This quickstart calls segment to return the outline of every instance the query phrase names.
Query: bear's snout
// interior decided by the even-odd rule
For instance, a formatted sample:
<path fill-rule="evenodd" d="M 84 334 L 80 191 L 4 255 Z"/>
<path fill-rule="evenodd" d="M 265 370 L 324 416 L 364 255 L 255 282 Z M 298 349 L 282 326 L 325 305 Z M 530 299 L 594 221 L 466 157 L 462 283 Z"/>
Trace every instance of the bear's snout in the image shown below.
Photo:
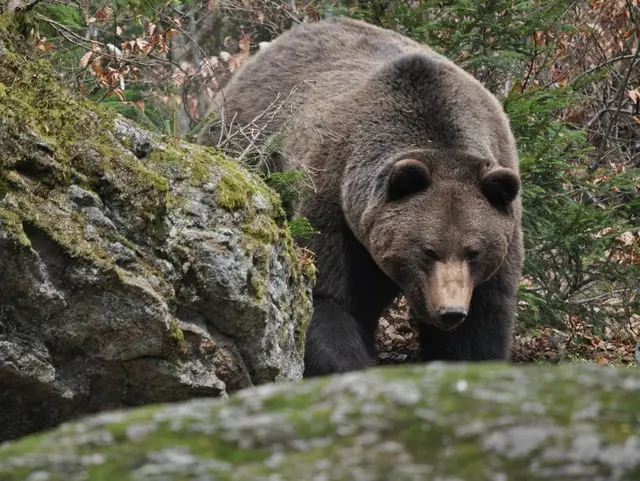
<path fill-rule="evenodd" d="M 431 273 L 427 279 L 427 297 L 430 307 L 432 321 L 435 325 L 444 330 L 452 330 L 465 320 L 467 316 L 473 289 L 468 262 L 447 262 L 437 261 Z"/>

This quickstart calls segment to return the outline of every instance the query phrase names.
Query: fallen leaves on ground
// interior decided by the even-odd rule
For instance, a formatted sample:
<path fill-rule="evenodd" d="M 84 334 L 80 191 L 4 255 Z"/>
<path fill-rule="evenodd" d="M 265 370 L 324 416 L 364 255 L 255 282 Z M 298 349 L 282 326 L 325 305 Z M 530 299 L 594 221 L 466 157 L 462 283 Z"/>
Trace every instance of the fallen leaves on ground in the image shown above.
<path fill-rule="evenodd" d="M 384 315 L 380 321 L 376 337 L 378 354 L 378 364 L 395 364 L 419 361 L 418 332 L 416 326 L 412 324 L 408 311 L 408 307 L 404 298 L 400 298 Z"/>

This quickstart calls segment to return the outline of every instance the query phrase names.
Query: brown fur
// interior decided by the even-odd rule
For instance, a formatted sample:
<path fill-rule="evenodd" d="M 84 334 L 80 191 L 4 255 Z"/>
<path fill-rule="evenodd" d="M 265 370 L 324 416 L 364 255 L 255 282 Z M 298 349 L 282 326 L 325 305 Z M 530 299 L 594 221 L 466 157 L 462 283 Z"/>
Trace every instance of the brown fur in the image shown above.
<path fill-rule="evenodd" d="M 308 167 L 316 190 L 307 192 L 298 206 L 298 215 L 306 216 L 320 233 L 307 246 L 316 253 L 318 277 L 314 292 L 314 313 L 307 337 L 305 376 L 361 369 L 374 363 L 374 334 L 381 312 L 401 290 L 415 315 L 421 320 L 421 343 L 425 360 L 478 360 L 507 359 L 516 307 L 515 296 L 523 262 L 518 162 L 513 136 L 500 103 L 479 82 L 444 57 L 396 33 L 353 20 L 335 19 L 297 26 L 280 36 L 263 52 L 256 54 L 232 79 L 224 90 L 228 120 L 234 116 L 241 125 L 248 124 L 273 102 L 278 91 L 285 97 L 297 86 L 292 108 L 283 109 L 267 130 L 285 132 L 280 169 Z M 198 141 L 211 144 L 206 128 Z"/>

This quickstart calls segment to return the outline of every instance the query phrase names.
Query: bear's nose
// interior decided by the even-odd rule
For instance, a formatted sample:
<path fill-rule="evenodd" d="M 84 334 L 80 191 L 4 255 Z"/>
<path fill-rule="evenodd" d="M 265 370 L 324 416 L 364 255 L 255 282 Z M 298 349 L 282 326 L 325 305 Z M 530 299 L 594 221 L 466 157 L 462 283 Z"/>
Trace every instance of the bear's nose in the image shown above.
<path fill-rule="evenodd" d="M 466 318 L 467 314 L 467 310 L 462 307 L 447 307 L 439 310 L 439 324 L 444 328 L 448 329 L 452 329 L 456 327 Z"/>

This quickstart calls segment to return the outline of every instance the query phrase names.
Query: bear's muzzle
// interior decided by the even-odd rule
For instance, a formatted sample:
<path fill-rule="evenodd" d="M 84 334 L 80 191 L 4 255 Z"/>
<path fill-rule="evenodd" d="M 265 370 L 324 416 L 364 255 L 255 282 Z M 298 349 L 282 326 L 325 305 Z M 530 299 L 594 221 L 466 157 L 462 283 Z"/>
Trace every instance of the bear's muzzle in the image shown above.
<path fill-rule="evenodd" d="M 427 283 L 427 294 L 434 323 L 438 327 L 444 330 L 453 330 L 464 321 L 467 316 L 473 290 L 469 265 L 467 261 L 436 261 L 433 272 L 429 275 Z"/>

